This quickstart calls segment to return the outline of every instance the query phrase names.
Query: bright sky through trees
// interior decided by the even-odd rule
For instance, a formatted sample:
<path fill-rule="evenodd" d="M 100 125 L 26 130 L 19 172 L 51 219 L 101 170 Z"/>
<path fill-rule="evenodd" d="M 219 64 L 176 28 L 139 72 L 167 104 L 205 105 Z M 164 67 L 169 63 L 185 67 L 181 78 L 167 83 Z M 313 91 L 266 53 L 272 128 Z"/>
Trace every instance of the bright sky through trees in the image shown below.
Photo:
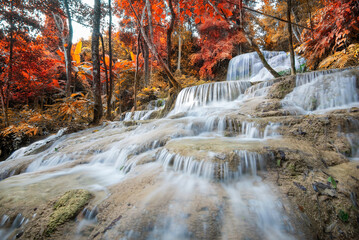
<path fill-rule="evenodd" d="M 73 23 L 74 32 L 73 41 L 74 43 L 78 42 L 81 38 L 88 39 L 91 35 L 91 29 L 92 28 L 86 27 L 76 22 Z M 83 2 L 87 4 L 92 7 L 93 7 L 94 4 L 94 0 L 83 0 Z"/>

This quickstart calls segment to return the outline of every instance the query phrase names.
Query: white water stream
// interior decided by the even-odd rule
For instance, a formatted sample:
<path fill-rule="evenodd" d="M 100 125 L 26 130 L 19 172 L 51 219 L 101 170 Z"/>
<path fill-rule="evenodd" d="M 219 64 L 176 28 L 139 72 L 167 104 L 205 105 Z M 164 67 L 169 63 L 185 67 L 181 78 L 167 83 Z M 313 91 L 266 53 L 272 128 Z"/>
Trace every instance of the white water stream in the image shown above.
<path fill-rule="evenodd" d="M 89 190 L 97 194 L 94 204 L 99 205 L 106 199 L 112 197 L 111 186 L 125 186 L 129 180 L 138 181 L 142 184 L 137 194 L 141 197 L 123 218 L 105 234 L 105 238 L 114 239 L 299 239 L 303 237 L 300 227 L 294 224 L 287 207 L 280 199 L 272 185 L 262 180 L 261 172 L 265 171 L 266 162 L 271 160 L 271 156 L 257 151 L 266 140 L 280 137 L 278 130 L 281 124 L 273 122 L 262 127 L 249 119 L 239 124 L 230 117 L 233 113 L 239 114 L 248 99 L 265 97 L 273 82 L 269 81 L 253 86 L 248 80 L 212 83 L 185 89 L 179 94 L 175 107 L 168 117 L 144 123 L 138 122 L 129 127 L 123 122 L 109 122 L 99 127 L 63 136 L 60 133 L 42 142 L 47 144 L 35 144 L 17 151 L 5 162 L 0 163 L 0 176 L 8 176 L 19 163 L 23 163 L 24 173 L 10 177 L 0 182 L 0 197 L 6 198 L 7 193 L 29 201 L 18 201 L 29 206 L 45 203 L 56 196 L 60 196 L 68 190 L 80 188 Z M 316 97 L 317 101 L 315 109 L 323 110 L 335 107 L 344 107 L 359 102 L 355 87 L 356 75 L 345 72 L 320 78 L 315 77 L 300 85 L 283 100 L 283 104 L 293 104 L 307 111 L 313 110 L 306 98 Z M 9 219 L 4 215 L 0 227 L 0 239 L 11 239 L 24 223 L 11 225 Z M 84 220 L 80 221 L 76 234 L 80 235 L 85 225 L 96 224 L 96 216 L 84 213 Z M 263 75 L 254 60 L 250 58 L 250 69 L 251 82 L 258 74 Z M 283 58 L 283 53 L 273 53 L 272 59 Z M 150 185 L 143 184 L 147 178 L 151 178 Z M 142 119 L 146 114 L 140 117 L 135 115 L 135 119 Z M 320 95 L 313 89 L 319 89 Z M 41 151 L 35 151 L 41 147 Z"/>
<path fill-rule="evenodd" d="M 253 82 L 260 82 L 269 80 L 273 78 L 269 71 L 264 67 L 261 61 L 256 52 L 253 52 L 240 55 L 231 59 L 228 69 L 227 77 L 227 81 L 240 80 L 247 80 Z M 285 72 L 290 70 L 291 66 L 289 54 L 282 51 L 262 51 L 263 54 L 270 66 L 278 72 Z M 305 63 L 304 59 L 296 56 L 295 58 L 296 62 L 296 69 L 299 70 L 301 65 Z"/>

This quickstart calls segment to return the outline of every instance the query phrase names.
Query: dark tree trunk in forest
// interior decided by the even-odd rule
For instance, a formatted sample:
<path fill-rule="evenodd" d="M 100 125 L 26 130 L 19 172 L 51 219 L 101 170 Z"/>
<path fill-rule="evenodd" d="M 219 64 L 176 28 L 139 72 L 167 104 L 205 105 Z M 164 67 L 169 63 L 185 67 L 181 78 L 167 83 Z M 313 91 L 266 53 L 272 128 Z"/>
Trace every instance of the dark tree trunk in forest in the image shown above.
<path fill-rule="evenodd" d="M 5 80 L 3 87 L 2 85 L 0 86 L 1 90 L 0 95 L 1 93 L 1 98 L 3 111 L 5 123 L 5 127 L 9 125 L 8 112 L 8 106 L 9 98 L 8 100 L 9 92 L 9 86 L 12 82 L 13 61 L 13 56 L 14 36 L 14 32 L 13 11 L 13 1 L 11 1 L 10 4 L 10 31 L 9 52 L 9 60 L 8 67 L 9 71 L 8 74 L 8 78 L 9 79 Z"/>
<path fill-rule="evenodd" d="M 153 43 L 154 40 L 153 35 L 152 15 L 150 1 L 148 0 L 146 0 L 146 3 L 145 3 L 147 10 L 148 19 L 149 33 L 150 38 L 149 36 L 149 38 L 152 43 Z M 142 26 L 142 22 L 141 20 L 141 24 Z"/>
<path fill-rule="evenodd" d="M 136 64 L 135 74 L 134 83 L 134 109 L 136 112 L 137 108 L 137 96 L 138 80 L 139 62 L 140 49 L 141 39 L 141 32 L 138 33 L 137 46 Z"/>
<path fill-rule="evenodd" d="M 167 30 L 167 64 L 170 71 L 172 72 L 171 61 L 172 40 L 172 35 L 176 18 L 176 16 L 173 7 L 172 0 L 168 0 L 169 10 L 170 8 L 171 18 L 169 27 Z"/>
<path fill-rule="evenodd" d="M 291 4 L 291 0 L 287 0 L 287 17 L 288 23 L 289 41 L 290 58 L 291 62 L 291 73 L 292 75 L 296 75 L 295 62 L 295 56 L 293 46 L 293 36 L 291 20 L 291 8 L 292 8 Z"/>
<path fill-rule="evenodd" d="M 177 66 L 177 70 L 176 70 L 179 75 L 181 72 L 181 65 L 182 49 L 182 43 L 181 30 L 182 29 L 178 28 L 178 42 L 179 40 L 178 46 L 179 44 L 178 49 L 178 57 Z M 180 16 L 180 4 L 178 1 L 178 13 Z"/>
<path fill-rule="evenodd" d="M 113 59 L 112 50 L 112 11 L 111 0 L 108 0 L 109 8 L 109 89 L 107 95 L 107 118 L 108 120 L 112 120 L 112 102 L 113 86 L 113 82 L 112 63 L 112 57 Z"/>
<path fill-rule="evenodd" d="M 181 85 L 174 77 L 166 64 L 158 53 L 153 43 L 147 36 L 140 20 L 137 13 L 133 7 L 132 2 L 129 0 L 128 1 L 128 2 L 130 5 L 131 9 L 135 15 L 136 17 L 137 24 L 141 32 L 142 36 L 143 37 L 151 52 L 156 58 L 162 67 L 169 79 L 171 84 L 172 84 L 176 91 L 178 91 L 182 88 Z"/>
<path fill-rule="evenodd" d="M 0 84 L 0 93 L 2 108 L 3 113 L 5 121 L 5 126 L 7 127 L 9 124 L 8 116 L 7 111 L 7 107 L 5 102 L 5 98 L 3 90 L 3 86 L 4 85 Z"/>
<path fill-rule="evenodd" d="M 144 61 L 144 75 L 145 77 L 144 82 L 147 87 L 150 83 L 150 76 L 149 59 L 149 49 L 147 45 L 144 41 L 141 41 L 142 46 L 142 50 Z"/>
<path fill-rule="evenodd" d="M 93 22 L 92 45 L 92 50 L 93 72 L 93 79 L 94 105 L 93 124 L 98 124 L 103 114 L 101 95 L 101 90 L 100 67 L 99 45 L 100 31 L 100 25 L 101 11 L 100 0 L 94 0 L 94 13 Z"/>
<path fill-rule="evenodd" d="M 104 40 L 102 34 L 100 34 L 100 36 L 102 47 L 102 57 L 105 73 L 106 90 L 106 94 L 108 97 L 109 91 L 109 87 L 108 72 L 105 57 L 106 59 L 105 53 L 105 49 Z"/>
<path fill-rule="evenodd" d="M 66 75 L 67 79 L 66 86 L 66 96 L 69 97 L 71 93 L 72 77 L 72 58 L 71 54 L 72 44 L 73 33 L 72 20 L 71 14 L 69 8 L 68 0 L 64 0 L 66 11 L 68 22 L 69 34 L 68 32 L 67 42 L 66 53 L 67 51 L 66 68 Z"/>

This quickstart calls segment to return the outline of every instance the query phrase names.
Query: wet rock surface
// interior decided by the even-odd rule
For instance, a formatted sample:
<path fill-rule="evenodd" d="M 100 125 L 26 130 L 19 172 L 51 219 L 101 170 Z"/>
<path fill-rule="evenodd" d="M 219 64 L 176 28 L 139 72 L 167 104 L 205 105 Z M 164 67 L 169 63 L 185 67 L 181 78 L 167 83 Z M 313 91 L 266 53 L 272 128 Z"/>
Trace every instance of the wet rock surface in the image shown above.
<path fill-rule="evenodd" d="M 359 233 L 358 211 L 359 181 L 358 143 L 359 129 L 359 113 L 354 106 L 322 112 L 298 113 L 286 108 L 281 99 L 295 87 L 293 79 L 284 78 L 246 92 L 252 97 L 244 97 L 238 101 L 231 101 L 234 94 L 245 94 L 243 87 L 251 84 L 237 84 L 233 92 L 229 87 L 234 83 L 226 84 L 226 91 L 221 92 L 220 84 L 190 89 L 168 118 L 108 123 L 104 126 L 64 136 L 59 142 L 48 147 L 42 151 L 20 156 L 2 165 L 3 172 L 14 171 L 12 176 L 0 182 L 0 213 L 1 218 L 0 237 L 30 239 L 234 239 L 288 239 L 356 239 Z M 213 90 L 220 94 L 196 103 L 189 101 L 199 88 L 210 93 L 215 85 L 219 89 Z M 63 208 L 71 207 L 69 213 L 56 212 Z"/>

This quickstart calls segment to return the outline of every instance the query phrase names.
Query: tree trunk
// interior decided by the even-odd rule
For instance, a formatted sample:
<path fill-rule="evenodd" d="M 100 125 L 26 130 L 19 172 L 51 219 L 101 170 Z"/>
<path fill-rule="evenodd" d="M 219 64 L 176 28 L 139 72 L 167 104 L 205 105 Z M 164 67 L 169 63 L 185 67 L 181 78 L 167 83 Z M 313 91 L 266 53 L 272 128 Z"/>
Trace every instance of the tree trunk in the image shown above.
<path fill-rule="evenodd" d="M 112 64 L 112 57 L 113 59 L 112 52 L 112 11 L 111 0 L 108 0 L 109 8 L 109 89 L 107 99 L 107 118 L 108 120 L 112 120 L 112 101 L 113 87 L 113 83 Z"/>
<path fill-rule="evenodd" d="M 62 18 L 58 15 L 53 12 L 51 12 L 53 16 L 55 23 L 56 26 L 58 30 L 59 31 L 57 35 L 61 41 L 61 45 L 60 52 L 61 50 L 64 54 L 64 56 L 66 71 L 66 76 L 67 78 L 68 67 L 67 69 L 68 63 L 68 53 L 66 50 L 66 40 L 64 36 L 64 24 Z"/>
<path fill-rule="evenodd" d="M 167 64 L 170 71 L 172 71 L 171 63 L 171 59 L 172 41 L 172 35 L 176 18 L 176 16 L 173 7 L 172 0 L 168 0 L 169 10 L 170 8 L 171 18 L 169 27 L 167 30 Z"/>
<path fill-rule="evenodd" d="M 94 0 L 94 13 L 93 22 L 92 45 L 92 50 L 93 72 L 93 79 L 94 85 L 93 83 L 94 99 L 94 111 L 92 124 L 98 124 L 103 114 L 101 95 L 101 89 L 100 68 L 99 45 L 100 31 L 100 27 L 101 9 L 100 0 Z"/>
<path fill-rule="evenodd" d="M 178 73 L 181 73 L 181 59 L 182 55 L 181 57 L 182 53 L 182 40 L 180 32 L 178 33 L 179 37 L 178 35 L 179 39 L 179 45 L 178 56 L 177 69 Z"/>
<path fill-rule="evenodd" d="M 156 58 L 162 67 L 169 79 L 171 83 L 174 87 L 176 91 L 178 91 L 182 88 L 181 84 L 177 82 L 177 81 L 172 74 L 167 65 L 160 56 L 157 51 L 153 43 L 147 36 L 139 18 L 135 10 L 134 9 L 132 4 L 130 0 L 128 0 L 128 2 L 130 5 L 131 9 L 134 13 L 136 17 L 137 24 L 141 32 L 142 36 L 143 37 L 151 52 Z"/>
<path fill-rule="evenodd" d="M 295 56 L 293 46 L 293 36 L 291 20 L 291 0 L 287 0 L 287 17 L 288 23 L 289 41 L 290 58 L 291 62 L 291 73 L 292 75 L 296 75 L 295 62 Z"/>
<path fill-rule="evenodd" d="M 147 87 L 150 83 L 150 76 L 149 59 L 149 49 L 147 45 L 143 40 L 142 42 L 143 53 L 144 63 L 144 68 L 145 84 Z"/>
<path fill-rule="evenodd" d="M 9 125 L 8 113 L 9 97 L 9 85 L 10 85 L 12 81 L 13 63 L 13 54 L 14 38 L 13 34 L 14 34 L 13 11 L 13 1 L 11 1 L 10 6 L 10 32 L 9 53 L 9 61 L 8 65 L 9 67 L 8 78 L 6 81 L 5 79 L 4 88 L 3 90 L 3 86 L 0 86 L 1 90 L 1 98 L 5 121 L 5 126 Z"/>
<path fill-rule="evenodd" d="M 182 49 L 182 45 L 181 30 L 179 26 L 178 31 L 178 39 L 179 43 L 177 44 L 179 44 L 178 49 L 178 55 L 177 70 L 175 70 L 179 73 L 177 74 L 181 74 L 181 61 Z M 180 4 L 178 1 L 178 13 L 180 16 Z"/>
<path fill-rule="evenodd" d="M 293 33 L 299 44 L 300 43 L 301 45 L 302 41 L 301 39 L 300 35 L 301 37 L 301 32 L 299 27 L 297 26 L 293 27 L 295 26 L 292 26 Z M 294 17 L 296 24 L 298 24 L 299 20 L 293 9 L 293 8 L 292 6 L 291 12 Z"/>
<path fill-rule="evenodd" d="M 136 64 L 135 74 L 134 83 L 134 109 L 136 112 L 137 108 L 137 97 L 138 79 L 139 64 L 140 46 L 141 34 L 140 32 L 138 33 L 137 46 Z"/>
<path fill-rule="evenodd" d="M 312 17 L 311 10 L 311 6 L 309 2 L 309 0 L 305 1 L 307 2 L 308 12 L 310 24 L 311 34 L 312 38 L 313 36 L 313 26 Z"/>
<path fill-rule="evenodd" d="M 118 92 L 119 90 L 118 98 L 119 106 L 118 104 L 117 114 L 121 117 L 122 112 L 121 99 L 122 98 L 121 91 L 121 86 L 119 82 L 118 87 Z"/>
<path fill-rule="evenodd" d="M 152 15 L 150 1 L 148 0 L 146 0 L 146 3 L 145 3 L 147 10 L 148 18 L 149 34 L 150 38 L 149 38 L 152 43 L 153 43 L 154 40 L 153 35 Z M 142 22 L 141 20 L 141 24 L 142 26 Z"/>
<path fill-rule="evenodd" d="M 106 89 L 106 94 L 108 97 L 109 91 L 109 85 L 108 74 L 106 62 L 105 57 L 105 48 L 103 36 L 101 33 L 100 36 L 102 47 L 102 58 L 105 71 L 105 75 Z"/>
<path fill-rule="evenodd" d="M 66 89 L 66 96 L 69 97 L 71 93 L 72 77 L 72 58 L 71 54 L 72 44 L 73 33 L 72 20 L 71 14 L 69 8 L 68 0 L 64 0 L 66 11 L 68 22 L 69 33 L 68 34 L 66 52 L 67 52 L 66 67 L 66 74 L 67 78 Z"/>
<path fill-rule="evenodd" d="M 9 126 L 9 123 L 7 111 L 7 107 L 5 101 L 4 93 L 2 84 L 0 84 L 0 93 L 2 108 L 3 113 L 5 121 L 5 125 L 6 127 Z"/>

